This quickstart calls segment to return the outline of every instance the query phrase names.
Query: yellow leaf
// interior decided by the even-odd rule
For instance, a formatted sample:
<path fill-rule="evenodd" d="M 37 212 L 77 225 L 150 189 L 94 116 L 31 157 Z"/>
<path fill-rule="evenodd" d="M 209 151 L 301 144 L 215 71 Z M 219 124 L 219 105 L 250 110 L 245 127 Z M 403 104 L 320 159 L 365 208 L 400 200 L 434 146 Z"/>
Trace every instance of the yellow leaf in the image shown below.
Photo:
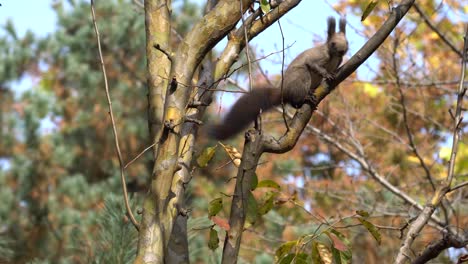
<path fill-rule="evenodd" d="M 433 68 L 437 68 L 439 67 L 441 63 L 440 58 L 439 58 L 436 56 L 430 56 L 426 59 L 428 59 L 429 63 Z"/>
<path fill-rule="evenodd" d="M 429 34 L 429 39 L 434 40 L 436 40 L 440 37 L 436 34 L 438 33 L 433 32 Z"/>
<path fill-rule="evenodd" d="M 206 167 L 211 159 L 212 159 L 216 151 L 216 146 L 213 147 L 209 147 L 204 149 L 202 153 L 197 159 L 198 166 L 202 168 Z"/>
<path fill-rule="evenodd" d="M 236 167 L 239 167 L 241 160 L 242 154 L 234 147 L 229 145 L 225 145 L 221 143 L 220 143 L 221 145 L 229 156 Z"/>
<path fill-rule="evenodd" d="M 411 155 L 407 157 L 408 162 L 414 163 L 416 164 L 420 164 L 420 161 L 418 157 L 414 155 Z M 431 158 L 423 157 L 422 158 L 424 163 L 429 164 L 433 162 Z"/>
<path fill-rule="evenodd" d="M 451 148 L 447 147 L 441 147 L 439 151 L 439 157 L 444 160 L 447 161 L 450 159 L 451 152 Z"/>
<path fill-rule="evenodd" d="M 370 83 L 365 83 L 363 87 L 363 89 L 364 93 L 365 93 L 372 98 L 374 98 L 380 93 L 380 89 L 376 86 Z"/>

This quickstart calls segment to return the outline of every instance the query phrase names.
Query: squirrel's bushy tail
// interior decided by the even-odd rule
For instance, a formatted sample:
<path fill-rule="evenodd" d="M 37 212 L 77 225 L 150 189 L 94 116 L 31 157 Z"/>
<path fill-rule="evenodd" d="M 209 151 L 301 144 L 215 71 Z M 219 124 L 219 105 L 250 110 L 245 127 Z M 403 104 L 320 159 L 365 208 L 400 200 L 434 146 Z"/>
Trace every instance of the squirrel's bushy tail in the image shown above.
<path fill-rule="evenodd" d="M 251 90 L 253 91 L 242 96 L 232 107 L 221 124 L 212 126 L 209 130 L 209 134 L 213 137 L 219 140 L 223 140 L 231 137 L 245 129 L 249 124 L 255 120 L 261 111 L 264 112 L 281 103 L 281 96 L 280 89 L 270 88 L 258 88 Z"/>

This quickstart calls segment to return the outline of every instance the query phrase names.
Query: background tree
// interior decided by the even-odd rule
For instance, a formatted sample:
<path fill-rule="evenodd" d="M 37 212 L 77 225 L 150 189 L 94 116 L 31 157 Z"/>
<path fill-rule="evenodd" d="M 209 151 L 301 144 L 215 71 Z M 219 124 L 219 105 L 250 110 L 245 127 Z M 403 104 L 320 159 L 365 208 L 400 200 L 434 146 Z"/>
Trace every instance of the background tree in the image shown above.
<path fill-rule="evenodd" d="M 467 19 L 460 3 L 453 1 L 438 7 L 432 2 L 417 3 L 378 50 L 374 59 L 362 70 L 346 79 L 338 89 L 321 102 L 311 122 L 307 124 L 312 108 L 307 106 L 299 112 L 309 114 L 298 124 L 306 126 L 302 136 L 288 155 L 258 155 L 259 160 L 244 157 L 242 167 L 251 162 L 250 171 L 258 165 L 248 197 L 246 223 L 237 225 L 243 235 L 239 257 L 225 253 L 225 261 L 271 263 L 276 259 L 284 262 L 349 260 L 352 253 L 355 262 L 393 261 L 415 218 L 446 177 L 454 123 L 448 109 L 455 115 L 456 88 L 459 84 L 463 24 Z M 223 235 L 227 229 L 230 235 L 236 226 L 226 219 L 240 215 L 228 213 L 236 184 L 242 177 L 230 179 L 238 169 L 233 165 L 225 165 L 230 158 L 225 149 L 236 158 L 241 153 L 227 147 L 203 148 L 217 144 L 198 132 L 198 118 L 213 122 L 213 113 L 205 113 L 205 107 L 196 103 L 209 101 L 213 89 L 226 90 L 249 86 L 245 76 L 258 80 L 278 80 L 281 74 L 269 74 L 255 60 L 265 57 L 251 46 L 246 54 L 241 52 L 246 42 L 301 1 L 273 2 L 263 16 L 257 4 L 253 5 L 253 13 L 245 13 L 251 2 L 214 1 L 204 9 L 185 0 L 166 5 L 161 2 L 148 2 L 144 8 L 135 3 L 98 1 L 96 8 L 97 24 L 101 33 L 101 43 L 124 161 L 128 162 L 154 143 L 156 149 L 153 156 L 148 152 L 125 169 L 134 210 L 141 207 L 148 215 L 158 205 L 155 197 L 164 197 L 161 187 L 174 191 L 168 211 L 159 210 L 161 218 L 155 222 L 147 215 L 140 226 L 140 256 L 148 252 L 141 238 L 153 232 L 152 223 L 165 228 L 172 226 L 172 217 L 177 217 L 175 228 L 153 253 L 163 253 L 167 261 L 219 262 L 222 252 L 218 241 L 231 241 Z M 1 42 L 1 127 L 0 154 L 2 158 L 0 175 L 2 203 L 0 210 L 2 226 L 0 238 L 1 260 L 14 263 L 37 262 L 131 262 L 135 258 L 137 233 L 126 216 L 120 193 L 118 161 L 115 152 L 89 3 L 72 2 L 53 6 L 59 18 L 57 31 L 42 39 L 31 33 L 18 37 L 12 24 L 6 24 Z M 462 133 L 455 170 L 455 177 L 445 198 L 412 245 L 412 250 L 422 255 L 407 255 L 415 261 L 425 261 L 437 255 L 440 262 L 460 256 L 463 251 L 446 251 L 448 247 L 466 248 L 466 187 L 466 137 Z M 364 14 L 361 3 L 347 2 L 335 4 L 336 10 L 348 14 L 348 32 L 354 30 L 366 39 L 383 30 L 382 20 L 391 21 L 398 12 L 390 13 L 385 5 L 377 5 L 361 25 L 352 18 Z M 282 114 L 262 113 L 262 129 L 278 138 L 285 132 Z M 22 93 L 12 90 L 14 81 L 25 77 L 35 80 L 33 87 Z M 338 82 L 358 66 L 354 57 L 339 73 Z M 215 43 L 229 33 L 228 42 L 221 52 L 211 51 Z M 280 47 L 273 56 L 281 69 L 284 53 Z M 144 53 L 144 11 L 146 15 L 147 43 Z M 243 149 L 246 156 L 255 145 L 250 141 Z M 164 243 L 169 243 L 169 251 L 163 251 Z M 242 149 L 235 139 L 230 144 Z M 147 185 L 150 174 L 155 184 Z"/>

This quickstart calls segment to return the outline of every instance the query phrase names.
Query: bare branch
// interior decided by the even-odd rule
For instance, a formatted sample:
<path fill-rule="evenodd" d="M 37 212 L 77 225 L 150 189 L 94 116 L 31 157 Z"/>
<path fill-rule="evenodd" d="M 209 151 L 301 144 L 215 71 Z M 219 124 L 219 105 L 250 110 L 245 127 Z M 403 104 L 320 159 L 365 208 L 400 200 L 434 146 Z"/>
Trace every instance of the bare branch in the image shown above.
<path fill-rule="evenodd" d="M 114 137 L 114 142 L 119 162 L 120 168 L 120 172 L 122 188 L 126 210 L 129 217 L 132 223 L 138 231 L 139 229 L 139 225 L 132 212 L 128 199 L 128 195 L 124 171 L 124 165 L 122 156 L 119 144 L 117 128 L 116 128 L 114 116 L 113 114 L 112 103 L 110 96 L 109 88 L 106 71 L 101 46 L 100 36 L 97 25 L 95 11 L 94 2 L 95 1 L 91 0 L 91 10 L 93 21 L 94 28 L 96 36 L 101 67 L 103 75 L 105 87 L 105 91 L 107 99 L 110 118 L 111 120 Z"/>
<path fill-rule="evenodd" d="M 468 46 L 468 26 L 464 36 L 464 43 L 463 54 L 461 64 L 460 84 L 456 106 L 456 110 L 453 129 L 452 150 L 448 168 L 447 177 L 440 188 L 439 187 L 430 201 L 416 219 L 411 225 L 396 258 L 395 263 L 400 264 L 404 263 L 410 256 L 412 244 L 426 224 L 429 219 L 440 204 L 445 196 L 450 190 L 450 186 L 454 176 L 454 170 L 456 157 L 458 148 L 458 144 L 461 131 L 460 125 L 462 118 L 462 106 L 464 95 L 466 92 L 466 87 L 463 87 L 465 68 L 466 70 L 466 57 Z"/>
<path fill-rule="evenodd" d="M 406 202 L 419 210 L 423 210 L 423 206 L 422 206 L 416 201 L 407 194 L 396 187 L 386 180 L 384 176 L 377 172 L 377 171 L 365 157 L 350 150 L 341 144 L 340 145 L 339 140 L 324 133 L 319 129 L 308 124 L 307 130 L 324 140 L 328 143 L 334 146 L 354 160 L 359 163 L 362 169 L 369 173 L 374 179 L 392 193 Z M 440 226 L 444 225 L 440 219 L 435 216 L 432 216 L 432 220 Z"/>
<path fill-rule="evenodd" d="M 285 0 L 276 6 L 272 6 L 273 8 L 270 12 L 264 15 L 261 20 L 257 20 L 253 21 L 256 16 L 260 14 L 261 10 L 256 10 L 246 21 L 245 25 L 251 25 L 247 32 L 247 37 L 251 40 L 267 28 L 290 10 L 299 4 L 302 0 Z M 233 63 L 237 60 L 241 50 L 245 47 L 246 43 L 243 26 L 242 26 L 231 34 L 236 37 L 231 37 L 223 51 L 216 65 L 214 76 L 215 80 L 219 80 L 226 75 Z M 250 19 L 254 22 L 249 23 Z"/>
<path fill-rule="evenodd" d="M 289 131 L 289 126 L 287 121 L 286 118 L 285 104 L 283 96 L 284 82 L 284 69 L 285 55 L 284 50 L 285 40 L 281 24 L 279 20 L 278 21 L 278 25 L 280 30 L 282 41 L 282 45 L 283 53 L 282 51 L 281 70 L 281 82 L 280 86 L 281 92 L 281 106 L 283 114 L 283 120 L 286 127 L 286 131 Z"/>
<path fill-rule="evenodd" d="M 435 190 L 436 188 L 429 169 L 419 151 L 414 141 L 413 134 L 410 128 L 408 119 L 408 115 L 406 105 L 406 98 L 402 88 L 400 84 L 399 72 L 398 71 L 397 53 L 397 49 L 399 45 L 399 38 L 395 36 L 392 55 L 392 64 L 397 87 L 400 95 L 400 103 L 402 110 L 403 121 L 405 129 L 411 149 L 418 160 L 426 175 L 427 179 L 431 185 L 432 189 Z"/>
<path fill-rule="evenodd" d="M 251 91 L 253 86 L 252 71 L 252 66 L 250 50 L 249 44 L 245 46 L 245 51 L 247 59 L 248 65 L 249 87 L 249 91 Z M 242 1 L 238 1 L 240 2 L 240 7 L 242 23 L 242 26 L 246 43 L 249 43 L 249 39 L 247 31 L 248 25 L 246 25 L 246 23 L 243 12 L 242 12 L 244 8 L 243 9 Z"/>
<path fill-rule="evenodd" d="M 173 55 L 171 54 L 167 51 L 162 48 L 161 48 L 159 44 L 155 44 L 154 47 L 156 49 L 160 51 L 168 58 L 171 63 L 173 62 Z"/>
<path fill-rule="evenodd" d="M 466 182 L 463 182 L 451 188 L 450 191 L 451 192 L 464 187 L 467 186 L 468 186 L 468 181 L 464 181 Z"/>
<path fill-rule="evenodd" d="M 125 165 L 124 168 L 125 169 L 129 166 L 139 158 L 145 153 L 149 150 L 155 146 L 155 143 L 151 144 L 151 145 L 147 147 L 141 152 Z"/>
<path fill-rule="evenodd" d="M 462 248 L 468 245 L 468 239 L 464 240 L 463 242 L 460 238 L 453 235 L 447 232 L 443 232 L 443 237 L 439 240 L 433 242 L 417 257 L 412 261 L 412 264 L 421 264 L 426 263 L 430 260 L 435 258 L 443 251 L 451 247 L 456 248 Z"/>
<path fill-rule="evenodd" d="M 461 58 L 462 58 L 462 52 L 460 52 L 450 40 L 434 25 L 430 19 L 424 12 L 417 2 L 416 4 L 415 2 L 414 7 L 417 12 L 428 26 L 438 35 L 443 42 L 447 44 L 450 48 L 454 52 Z"/>

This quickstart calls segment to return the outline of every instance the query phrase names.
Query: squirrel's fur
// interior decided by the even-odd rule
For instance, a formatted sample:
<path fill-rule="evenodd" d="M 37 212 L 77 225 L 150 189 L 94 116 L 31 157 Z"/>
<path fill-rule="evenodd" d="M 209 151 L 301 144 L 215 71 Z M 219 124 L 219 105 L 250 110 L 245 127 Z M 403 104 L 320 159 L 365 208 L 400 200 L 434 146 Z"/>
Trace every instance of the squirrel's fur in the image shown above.
<path fill-rule="evenodd" d="M 313 100 L 312 95 L 313 91 L 319 86 L 323 79 L 330 80 L 334 78 L 335 71 L 341 63 L 344 55 L 348 49 L 348 43 L 345 34 L 346 19 L 341 18 L 339 24 L 340 32 L 335 32 L 336 28 L 335 19 L 330 16 L 327 21 L 328 29 L 327 43 L 307 50 L 298 55 L 289 65 L 284 74 L 283 87 L 283 101 L 291 105 L 296 108 L 300 108 L 308 99 Z M 229 138 L 246 128 L 258 115 L 262 110 L 263 112 L 273 107 L 281 104 L 281 88 L 261 87 L 252 90 L 250 93 L 243 96 L 233 105 L 230 111 L 226 116 L 221 124 L 211 127 L 209 132 L 215 138 L 221 140 Z"/>

